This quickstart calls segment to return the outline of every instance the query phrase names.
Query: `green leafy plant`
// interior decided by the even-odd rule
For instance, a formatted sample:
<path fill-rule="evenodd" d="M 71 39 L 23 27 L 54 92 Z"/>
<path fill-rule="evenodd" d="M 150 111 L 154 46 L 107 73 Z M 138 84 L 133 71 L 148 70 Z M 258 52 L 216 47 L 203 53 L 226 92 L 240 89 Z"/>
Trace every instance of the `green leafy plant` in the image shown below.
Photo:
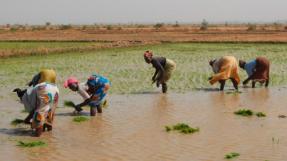
<path fill-rule="evenodd" d="M 237 157 L 241 155 L 240 154 L 236 152 L 232 152 L 230 153 L 225 155 L 225 159 L 232 159 Z"/>
<path fill-rule="evenodd" d="M 244 92 L 236 90 L 234 91 L 227 91 L 226 94 L 231 94 L 235 95 L 243 93 Z"/>
<path fill-rule="evenodd" d="M 18 142 L 17 146 L 24 147 L 28 147 L 28 148 L 42 146 L 48 145 L 44 142 L 42 141 L 36 141 L 28 142 L 18 141 Z"/>
<path fill-rule="evenodd" d="M 258 117 L 266 117 L 266 114 L 262 112 L 257 112 L 256 115 Z"/>
<path fill-rule="evenodd" d="M 252 116 L 253 115 L 253 111 L 248 109 L 241 109 L 239 110 L 234 112 L 234 114 L 244 116 Z"/>
<path fill-rule="evenodd" d="M 84 116 L 77 116 L 73 118 L 73 121 L 76 122 L 83 122 L 88 120 L 90 119 Z"/>
<path fill-rule="evenodd" d="M 74 107 L 76 105 L 71 101 L 66 101 L 68 100 L 64 101 L 64 106 L 70 107 Z"/>
<path fill-rule="evenodd" d="M 184 123 L 178 123 L 178 124 L 171 126 L 173 127 L 165 126 L 166 131 L 168 132 L 172 130 L 177 131 L 184 134 L 189 134 L 194 133 L 199 131 L 199 130 L 198 126 L 197 128 L 193 128 L 188 125 Z"/>

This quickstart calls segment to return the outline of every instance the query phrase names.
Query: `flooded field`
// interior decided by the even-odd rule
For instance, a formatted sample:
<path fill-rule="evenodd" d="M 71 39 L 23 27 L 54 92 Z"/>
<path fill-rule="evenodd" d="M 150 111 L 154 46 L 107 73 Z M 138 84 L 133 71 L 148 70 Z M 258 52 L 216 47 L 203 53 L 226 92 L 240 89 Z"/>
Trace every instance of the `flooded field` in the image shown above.
<path fill-rule="evenodd" d="M 224 156 L 231 152 L 236 152 L 241 155 L 233 160 L 256 161 L 286 161 L 287 140 L 286 136 L 287 124 L 287 119 L 279 118 L 278 115 L 287 115 L 286 103 L 287 88 L 274 88 L 241 89 L 242 93 L 238 94 L 230 94 L 223 92 L 208 90 L 196 91 L 183 94 L 170 93 L 165 95 L 158 92 L 141 94 L 123 95 L 111 95 L 109 99 L 109 107 L 105 109 L 103 113 L 93 118 L 89 117 L 87 108 L 83 114 L 88 116 L 90 120 L 81 123 L 73 122 L 72 108 L 63 108 L 62 102 L 56 112 L 57 114 L 52 132 L 45 132 L 42 137 L 38 138 L 31 137 L 31 132 L 28 126 L 13 126 L 9 123 L 16 118 L 22 118 L 26 115 L 21 112 L 23 108 L 21 104 L 15 101 L 16 97 L 12 96 L 0 102 L 1 115 L 0 127 L 0 160 L 27 161 L 45 161 L 52 160 L 71 161 L 90 160 L 113 161 L 125 161 L 129 160 L 138 161 L 146 160 L 153 161 L 160 160 L 177 161 L 216 161 L 225 160 Z M 200 131 L 193 134 L 183 134 L 165 131 L 165 126 L 175 124 L 180 122 L 186 123 L 194 127 L 199 127 Z M 255 116 L 245 117 L 234 115 L 233 111 L 244 108 L 266 113 L 267 117 L 260 118 Z M 48 144 L 42 147 L 26 148 L 16 146 L 19 140 L 25 141 L 38 140 L 44 141 Z M 76 95 L 71 93 L 61 96 L 72 100 L 81 101 Z"/>

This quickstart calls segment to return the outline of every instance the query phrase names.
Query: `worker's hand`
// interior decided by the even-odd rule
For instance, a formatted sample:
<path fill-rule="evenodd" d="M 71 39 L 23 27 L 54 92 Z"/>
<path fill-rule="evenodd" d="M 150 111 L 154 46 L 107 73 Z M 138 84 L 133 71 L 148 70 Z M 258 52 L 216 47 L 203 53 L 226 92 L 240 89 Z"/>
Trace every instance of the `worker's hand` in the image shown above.
<path fill-rule="evenodd" d="M 79 112 L 83 110 L 80 105 L 76 105 L 74 106 L 75 110 Z"/>
<path fill-rule="evenodd" d="M 158 80 L 156 83 L 157 88 L 158 87 L 160 86 L 160 82 Z"/>
<path fill-rule="evenodd" d="M 244 82 L 243 80 L 243 85 L 247 85 L 248 81 L 249 80 L 245 80 Z"/>

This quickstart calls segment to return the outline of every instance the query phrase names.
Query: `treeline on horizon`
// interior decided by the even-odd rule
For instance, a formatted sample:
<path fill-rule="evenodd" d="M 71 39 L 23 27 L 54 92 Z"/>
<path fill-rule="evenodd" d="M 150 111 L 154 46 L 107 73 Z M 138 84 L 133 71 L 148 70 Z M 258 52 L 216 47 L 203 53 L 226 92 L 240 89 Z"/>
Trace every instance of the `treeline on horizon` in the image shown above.
<path fill-rule="evenodd" d="M 147 24 L 133 23 L 126 23 L 110 24 L 106 23 L 82 24 L 53 24 L 50 22 L 46 22 L 46 23 L 42 25 L 16 24 L 10 24 L 0 25 L 0 30 L 12 31 L 16 31 L 20 30 L 24 31 L 45 30 L 67 30 L 71 29 L 84 30 L 121 30 L 125 28 L 152 28 L 158 30 L 166 27 L 167 28 L 176 28 L 193 27 L 198 28 L 201 30 L 208 30 L 209 28 L 216 27 L 247 27 L 247 30 L 250 31 L 259 29 L 260 30 L 266 30 L 267 28 L 271 28 L 274 30 L 287 30 L 287 22 L 259 23 L 231 23 L 227 22 L 223 23 L 210 23 L 204 19 L 201 23 L 180 23 L 177 21 L 174 23 L 156 23 L 152 24 L 152 23 Z"/>

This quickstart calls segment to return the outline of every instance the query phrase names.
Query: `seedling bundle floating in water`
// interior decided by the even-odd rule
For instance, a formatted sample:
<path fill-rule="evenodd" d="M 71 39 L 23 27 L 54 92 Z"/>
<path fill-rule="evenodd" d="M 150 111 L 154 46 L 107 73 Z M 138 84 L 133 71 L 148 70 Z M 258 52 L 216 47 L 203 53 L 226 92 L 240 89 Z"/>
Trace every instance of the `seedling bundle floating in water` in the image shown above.
<path fill-rule="evenodd" d="M 193 128 L 188 125 L 184 123 L 179 123 L 178 124 L 171 126 L 173 127 L 168 126 L 165 126 L 166 131 L 168 132 L 172 130 L 176 131 L 180 131 L 178 132 L 185 134 L 189 134 L 194 133 L 199 131 L 199 130 L 198 126 L 197 128 Z"/>
<path fill-rule="evenodd" d="M 266 117 L 266 114 L 262 112 L 257 112 L 256 115 L 258 117 Z"/>
<path fill-rule="evenodd" d="M 17 146 L 24 147 L 28 147 L 28 148 L 40 146 L 44 146 L 47 145 L 45 142 L 41 141 L 36 141 L 28 142 L 18 141 L 18 142 Z"/>
<path fill-rule="evenodd" d="M 244 116 L 252 116 L 253 115 L 253 111 L 248 109 L 241 109 L 239 110 L 234 112 L 234 114 Z"/>
<path fill-rule="evenodd" d="M 74 107 L 76 105 L 71 101 L 64 101 L 64 106 L 69 107 Z"/>
<path fill-rule="evenodd" d="M 89 118 L 84 116 L 77 116 L 73 118 L 73 121 L 76 122 L 83 122 L 89 120 Z"/>
<path fill-rule="evenodd" d="M 227 91 L 226 94 L 231 94 L 235 95 L 243 93 L 244 92 L 240 91 L 234 90 L 236 91 Z"/>
<path fill-rule="evenodd" d="M 234 112 L 234 114 L 244 116 L 251 116 L 255 113 L 251 110 L 249 109 L 241 109 L 239 110 Z M 257 112 L 256 115 L 258 117 L 266 117 L 266 114 L 262 112 Z"/>
<path fill-rule="evenodd" d="M 241 155 L 240 154 L 235 152 L 231 152 L 231 153 L 225 155 L 225 159 L 232 159 L 237 157 Z"/>

